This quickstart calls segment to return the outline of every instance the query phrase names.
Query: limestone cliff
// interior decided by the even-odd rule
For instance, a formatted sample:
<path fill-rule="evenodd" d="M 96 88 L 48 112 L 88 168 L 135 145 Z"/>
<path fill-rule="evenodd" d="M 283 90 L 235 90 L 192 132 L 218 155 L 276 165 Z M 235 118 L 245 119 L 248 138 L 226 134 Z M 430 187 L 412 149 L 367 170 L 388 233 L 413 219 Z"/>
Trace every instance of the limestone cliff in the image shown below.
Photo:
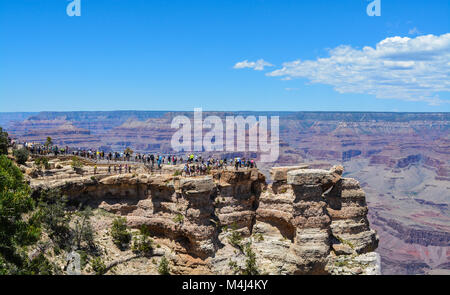
<path fill-rule="evenodd" d="M 246 257 L 245 244 L 252 249 L 259 272 L 270 274 L 380 274 L 379 256 L 374 252 L 378 244 L 378 236 L 369 226 L 365 196 L 356 180 L 342 177 L 343 168 L 339 166 L 329 170 L 309 169 L 305 166 L 272 168 L 272 183 L 267 185 L 265 176 L 256 169 L 234 171 L 233 169 L 213 171 L 211 175 L 192 177 L 175 176 L 171 173 L 151 174 L 143 170 L 133 174 L 108 175 L 102 167 L 95 176 L 89 174 L 91 168 L 85 168 L 88 176 L 77 176 L 62 164 L 59 169 L 53 169 L 41 178 L 31 178 L 31 185 L 35 193 L 52 188 L 58 188 L 74 202 L 80 202 L 127 218 L 128 225 L 133 228 L 147 225 L 153 237 L 171 241 L 165 249 L 170 252 L 171 265 L 175 273 L 184 274 L 200 273 L 205 274 L 230 274 L 245 266 Z"/>

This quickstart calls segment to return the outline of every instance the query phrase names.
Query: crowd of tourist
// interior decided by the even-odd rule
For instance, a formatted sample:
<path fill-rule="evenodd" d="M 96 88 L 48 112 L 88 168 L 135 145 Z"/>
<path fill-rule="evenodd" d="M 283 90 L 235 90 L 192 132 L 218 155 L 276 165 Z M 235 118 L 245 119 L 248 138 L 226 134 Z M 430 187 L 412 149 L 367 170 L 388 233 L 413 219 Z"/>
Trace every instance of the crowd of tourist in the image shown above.
<path fill-rule="evenodd" d="M 45 156 L 46 155 L 58 156 L 59 155 L 72 155 L 88 159 L 94 162 L 100 163 L 103 161 L 107 164 L 125 162 L 123 166 L 121 164 L 108 167 L 108 173 L 122 173 L 123 169 L 127 173 L 131 173 L 131 163 L 141 163 L 148 166 L 152 169 L 156 168 L 161 169 L 163 165 L 171 165 L 184 164 L 183 173 L 188 176 L 201 175 L 207 174 L 212 169 L 224 169 L 227 167 L 234 167 L 237 171 L 240 168 L 256 168 L 256 162 L 252 159 L 237 157 L 230 159 L 224 158 L 220 159 L 213 157 L 204 158 L 200 155 L 190 154 L 183 158 L 183 156 L 139 153 L 135 153 L 129 148 L 122 152 L 118 152 L 89 149 L 82 149 L 70 148 L 69 146 L 59 147 L 56 145 L 49 145 L 24 142 L 22 145 L 32 154 Z M 130 165 L 126 162 L 131 162 Z"/>
<path fill-rule="evenodd" d="M 237 171 L 240 168 L 256 168 L 256 164 L 254 160 L 237 157 L 233 159 L 229 160 L 226 158 L 220 160 L 215 158 L 209 158 L 205 161 L 201 156 L 196 156 L 192 154 L 188 156 L 187 162 L 184 166 L 183 171 L 186 175 L 202 175 L 207 174 L 208 171 L 212 169 L 224 169 L 228 166 L 234 166 Z"/>

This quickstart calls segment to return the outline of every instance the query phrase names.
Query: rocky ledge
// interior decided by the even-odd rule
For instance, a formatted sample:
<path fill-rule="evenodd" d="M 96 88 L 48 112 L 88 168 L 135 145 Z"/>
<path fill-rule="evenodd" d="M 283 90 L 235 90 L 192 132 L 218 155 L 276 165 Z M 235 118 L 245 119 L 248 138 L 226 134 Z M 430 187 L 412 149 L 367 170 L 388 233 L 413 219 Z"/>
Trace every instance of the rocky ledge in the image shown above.
<path fill-rule="evenodd" d="M 98 175 L 76 176 L 62 165 L 41 178 L 29 178 L 34 193 L 54 188 L 60 189 L 70 200 L 108 211 L 126 218 L 129 226 L 135 228 L 147 226 L 154 237 L 159 237 L 170 241 L 170 258 L 175 274 L 232 274 L 245 267 L 249 252 L 245 250 L 250 247 L 259 273 L 266 274 L 380 274 L 379 256 L 375 251 L 378 245 L 378 236 L 369 226 L 365 194 L 356 180 L 342 177 L 343 169 L 340 165 L 328 170 L 309 169 L 306 165 L 291 167 L 276 167 L 271 170 L 273 183 L 267 185 L 265 176 L 256 169 L 212 171 L 211 175 L 192 177 L 174 176 L 178 173 L 161 173 L 153 174 L 142 171 L 132 174 L 109 175 L 100 169 Z"/>

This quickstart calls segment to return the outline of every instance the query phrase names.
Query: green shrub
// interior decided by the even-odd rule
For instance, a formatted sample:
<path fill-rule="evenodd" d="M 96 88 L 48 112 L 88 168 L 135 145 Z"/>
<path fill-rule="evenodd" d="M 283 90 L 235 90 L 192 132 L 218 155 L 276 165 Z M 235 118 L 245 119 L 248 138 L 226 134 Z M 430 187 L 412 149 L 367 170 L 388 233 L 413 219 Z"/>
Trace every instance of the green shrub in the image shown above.
<path fill-rule="evenodd" d="M 25 247 L 35 244 L 40 239 L 40 228 L 39 219 L 33 215 L 28 219 L 23 218 L 24 214 L 30 214 L 36 205 L 30 195 L 30 188 L 24 181 L 23 176 L 19 168 L 10 160 L 5 155 L 1 155 L 0 158 L 0 253 L 0 273 L 4 273 L 13 274 L 17 273 L 22 274 L 27 274 L 27 268 L 29 260 L 24 251 Z"/>
<path fill-rule="evenodd" d="M 70 219 L 65 210 L 67 201 L 67 198 L 63 196 L 59 190 L 51 190 L 47 191 L 43 191 L 40 196 L 38 210 L 39 221 L 40 221 L 47 232 L 50 238 L 57 246 L 66 250 L 70 250 L 72 243 L 72 238 L 73 238 L 71 229 L 69 225 Z"/>
<path fill-rule="evenodd" d="M 160 262 L 159 266 L 158 267 L 158 273 L 161 275 L 169 275 L 170 273 L 169 263 L 167 259 L 164 257 L 163 257 Z"/>
<path fill-rule="evenodd" d="M 49 261 L 42 253 L 37 256 L 37 257 L 30 261 L 26 267 L 26 273 L 30 275 L 50 275 L 54 274 L 55 270 L 56 267 L 52 264 Z"/>
<path fill-rule="evenodd" d="M 0 126 L 0 155 L 7 155 L 8 153 L 8 133 L 4 132 L 2 128 Z"/>
<path fill-rule="evenodd" d="M 107 268 L 104 262 L 101 258 L 102 257 L 95 257 L 95 258 L 91 260 L 91 265 L 92 269 L 96 275 L 102 275 L 106 273 L 107 272 Z"/>
<path fill-rule="evenodd" d="M 240 269 L 236 262 L 230 259 L 228 264 L 231 269 L 235 275 L 240 273 Z"/>
<path fill-rule="evenodd" d="M 127 154 L 131 155 L 135 152 L 129 147 L 128 147 L 124 150 L 124 154 L 125 154 L 129 153 Z"/>
<path fill-rule="evenodd" d="M 282 194 L 287 192 L 287 188 L 283 188 L 281 189 L 280 189 L 279 193 L 283 193 Z"/>
<path fill-rule="evenodd" d="M 26 149 L 24 148 L 20 148 L 22 149 L 14 150 L 13 153 L 14 157 L 15 157 L 18 164 L 24 165 L 28 159 L 29 155 L 29 151 Z"/>
<path fill-rule="evenodd" d="M 257 267 L 256 260 L 256 255 L 253 251 L 251 247 L 251 243 L 248 243 L 245 247 L 244 254 L 246 258 L 244 268 L 240 267 L 236 262 L 230 259 L 228 264 L 234 274 L 249 275 L 259 275 L 260 273 Z"/>
<path fill-rule="evenodd" d="M 123 250 L 127 248 L 131 240 L 131 233 L 127 230 L 126 219 L 124 218 L 119 217 L 115 219 L 114 218 L 111 230 L 111 235 L 113 239 L 114 244 L 120 249 Z"/>
<path fill-rule="evenodd" d="M 245 249 L 246 260 L 245 263 L 245 267 L 242 272 L 243 275 L 259 275 L 259 271 L 257 267 L 256 260 L 256 256 L 251 247 L 251 243 L 248 243 Z"/>
<path fill-rule="evenodd" d="M 83 166 L 83 164 L 80 159 L 78 159 L 75 155 L 73 158 L 72 156 L 72 161 L 71 165 L 74 170 L 77 170 L 82 168 Z"/>
<path fill-rule="evenodd" d="M 240 233 L 236 231 L 232 231 L 230 237 L 229 235 L 228 239 L 230 243 L 230 244 L 236 247 L 241 248 L 242 237 Z"/>
<path fill-rule="evenodd" d="M 241 233 L 237 231 L 237 226 L 238 225 L 234 224 L 232 226 L 230 235 L 228 236 L 228 240 L 232 246 L 239 248 L 241 251 L 242 249 L 242 238 L 243 240 Z"/>
<path fill-rule="evenodd" d="M 174 220 L 173 218 L 174 222 L 179 223 L 183 223 L 184 219 L 184 216 L 182 214 L 178 213 L 174 218 Z"/>
<path fill-rule="evenodd" d="M 77 249 L 81 249 L 83 243 L 89 248 L 95 248 L 93 229 L 90 220 L 91 216 L 93 215 L 90 207 L 89 207 L 77 213 L 75 219 L 74 224 L 74 228 L 72 229 L 73 243 L 77 248 Z"/>
<path fill-rule="evenodd" d="M 144 226 L 143 225 L 140 229 L 140 233 L 138 237 L 134 237 L 133 240 L 132 250 L 136 253 L 145 256 L 151 255 L 151 254 L 153 250 L 153 242 L 151 238 L 150 240 L 150 236 L 148 228 Z"/>
<path fill-rule="evenodd" d="M 49 169 L 50 167 L 49 163 L 47 158 L 43 157 L 38 157 L 40 158 L 36 158 L 34 164 L 35 162 L 35 164 L 39 169 L 46 168 L 44 169 Z"/>
<path fill-rule="evenodd" d="M 254 239 L 255 237 L 256 241 L 260 242 L 264 241 L 264 235 L 263 237 L 262 233 L 258 233 L 254 234 Z"/>
<path fill-rule="evenodd" d="M 46 142 L 44 144 L 47 148 L 53 145 L 53 142 L 51 137 L 47 137 L 46 140 Z"/>
<path fill-rule="evenodd" d="M 354 249 L 355 248 L 353 244 L 349 241 L 348 240 L 344 240 L 344 239 L 336 235 L 335 237 L 343 244 L 349 245 L 348 246 L 352 249 Z"/>
<path fill-rule="evenodd" d="M 345 267 L 349 265 L 349 261 L 335 261 L 334 265 L 338 267 Z"/>
<path fill-rule="evenodd" d="M 80 265 L 81 269 L 84 269 L 86 266 L 88 262 L 89 258 L 88 253 L 86 251 L 82 250 L 78 250 L 77 252 L 80 256 Z"/>

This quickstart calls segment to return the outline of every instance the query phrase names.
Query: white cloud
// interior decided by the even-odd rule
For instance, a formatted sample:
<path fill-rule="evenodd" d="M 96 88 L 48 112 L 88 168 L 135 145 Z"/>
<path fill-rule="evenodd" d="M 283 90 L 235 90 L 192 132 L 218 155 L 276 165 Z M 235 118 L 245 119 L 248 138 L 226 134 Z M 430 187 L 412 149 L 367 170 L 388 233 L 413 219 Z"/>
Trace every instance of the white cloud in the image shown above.
<path fill-rule="evenodd" d="M 396 37 L 388 38 L 378 43 L 375 48 L 369 47 L 358 49 L 345 45 L 329 50 L 329 57 L 303 61 L 299 60 L 284 63 L 282 68 L 266 74 L 267 76 L 280 77 L 285 80 L 292 78 L 307 78 L 313 83 L 332 85 L 340 93 L 357 93 L 374 95 L 378 98 L 393 98 L 414 101 L 424 101 L 434 105 L 450 101 L 439 99 L 438 92 L 450 92 L 450 32 L 441 36 L 427 35 L 413 38 L 403 37 Z"/>
<path fill-rule="evenodd" d="M 267 62 L 262 59 L 260 59 L 255 62 L 250 62 L 247 60 L 240 62 L 236 63 L 234 67 L 234 69 L 238 69 L 249 68 L 259 71 L 265 70 L 264 69 L 264 67 L 271 67 L 273 66 L 271 63 Z"/>
<path fill-rule="evenodd" d="M 419 35 L 422 33 L 415 27 L 411 29 L 410 29 L 408 33 L 410 35 Z"/>

